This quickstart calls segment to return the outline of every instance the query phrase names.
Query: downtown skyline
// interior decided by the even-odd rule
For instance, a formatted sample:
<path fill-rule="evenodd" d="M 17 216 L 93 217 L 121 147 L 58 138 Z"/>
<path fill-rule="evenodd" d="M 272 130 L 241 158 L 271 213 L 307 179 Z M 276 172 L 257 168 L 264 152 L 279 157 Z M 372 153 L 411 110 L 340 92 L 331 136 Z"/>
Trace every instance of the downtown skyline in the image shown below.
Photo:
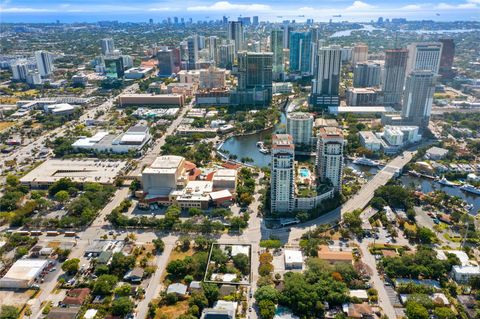
<path fill-rule="evenodd" d="M 260 19 L 275 22 L 286 20 L 295 20 L 302 23 L 307 19 L 323 22 L 330 21 L 367 21 L 381 17 L 387 18 L 404 17 L 411 20 L 429 19 L 438 21 L 477 20 L 480 16 L 480 0 L 447 0 L 440 2 L 435 2 L 408 0 L 397 0 L 386 3 L 378 0 L 353 1 L 349 0 L 337 0 L 326 3 L 320 3 L 309 0 L 300 0 L 293 3 L 289 1 L 255 0 L 213 1 L 145 1 L 140 4 L 132 0 L 118 1 L 105 0 L 99 1 L 86 0 L 81 3 L 69 0 L 49 0 L 40 2 L 29 0 L 5 0 L 0 2 L 0 21 L 5 22 L 54 22 L 58 20 L 69 23 L 74 22 L 94 22 L 104 20 L 112 20 L 138 22 L 147 21 L 151 18 L 158 22 L 165 18 L 177 16 L 187 18 L 191 18 L 195 21 L 202 20 L 217 20 L 225 16 L 233 18 L 240 16 L 249 16 L 258 15 Z"/>

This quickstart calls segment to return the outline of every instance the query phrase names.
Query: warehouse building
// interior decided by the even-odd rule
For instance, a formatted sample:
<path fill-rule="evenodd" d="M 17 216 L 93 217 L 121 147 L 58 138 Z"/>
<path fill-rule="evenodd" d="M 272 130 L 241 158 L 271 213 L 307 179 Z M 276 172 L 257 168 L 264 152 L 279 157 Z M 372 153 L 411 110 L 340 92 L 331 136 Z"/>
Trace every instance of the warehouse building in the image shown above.
<path fill-rule="evenodd" d="M 21 289 L 26 289 L 30 287 L 34 284 L 35 280 L 39 278 L 44 270 L 48 265 L 48 260 L 40 259 L 20 259 L 15 262 L 11 267 L 7 273 L 0 279 L 0 288 Z"/>

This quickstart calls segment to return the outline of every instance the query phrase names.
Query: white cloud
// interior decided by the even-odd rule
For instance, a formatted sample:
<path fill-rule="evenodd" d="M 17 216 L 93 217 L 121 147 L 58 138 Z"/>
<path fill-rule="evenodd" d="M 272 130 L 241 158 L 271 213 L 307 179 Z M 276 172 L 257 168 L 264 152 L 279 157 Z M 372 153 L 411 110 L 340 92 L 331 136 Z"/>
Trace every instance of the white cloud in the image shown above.
<path fill-rule="evenodd" d="M 238 10 L 245 11 L 258 11 L 263 12 L 272 10 L 270 6 L 261 4 L 237 4 L 231 3 L 227 1 L 219 1 L 212 4 L 213 5 L 197 6 L 187 7 L 187 11 L 234 11 Z"/>
<path fill-rule="evenodd" d="M 424 5 L 412 4 L 408 5 L 407 5 L 401 8 L 401 10 L 414 11 L 423 9 Z"/>
<path fill-rule="evenodd" d="M 37 13 L 56 12 L 56 10 L 43 8 L 20 7 L 0 7 L 0 12 L 5 13 Z"/>
<path fill-rule="evenodd" d="M 352 5 L 346 8 L 346 10 L 367 10 L 372 9 L 377 7 L 369 4 L 361 1 L 354 1 Z"/>
<path fill-rule="evenodd" d="M 480 4 L 480 0 L 467 0 L 467 2 L 462 4 L 454 5 L 446 3 L 439 3 L 436 7 L 435 5 L 435 9 L 443 10 L 462 9 L 476 9 L 480 7 L 476 5 L 479 4 Z"/>

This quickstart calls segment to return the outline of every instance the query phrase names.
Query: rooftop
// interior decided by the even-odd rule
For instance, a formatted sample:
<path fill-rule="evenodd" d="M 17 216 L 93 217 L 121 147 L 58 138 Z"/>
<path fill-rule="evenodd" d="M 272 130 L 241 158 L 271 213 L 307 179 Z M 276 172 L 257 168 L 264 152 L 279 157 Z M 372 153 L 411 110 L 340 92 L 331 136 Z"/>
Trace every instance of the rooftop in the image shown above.
<path fill-rule="evenodd" d="M 126 162 L 122 161 L 111 161 L 92 159 L 84 159 L 80 160 L 72 159 L 67 160 L 53 159 L 49 159 L 31 171 L 19 180 L 24 184 L 46 184 L 53 183 L 62 178 L 70 178 L 72 181 L 80 183 L 91 182 L 96 182 L 104 184 L 109 184 L 113 183 L 115 179 L 125 167 Z"/>
<path fill-rule="evenodd" d="M 287 250 L 286 248 L 285 253 L 285 262 L 288 263 L 303 263 L 303 256 L 301 251 L 297 250 Z"/>
<path fill-rule="evenodd" d="M 322 138 L 335 139 L 342 139 L 343 141 L 343 134 L 341 130 L 339 128 L 335 127 L 323 127 L 319 129 L 319 134 Z"/>
<path fill-rule="evenodd" d="M 293 150 L 294 148 L 293 139 L 291 135 L 287 134 L 273 134 L 272 137 L 272 148 L 277 149 L 289 149 Z"/>
<path fill-rule="evenodd" d="M 16 280 L 21 281 L 34 279 L 47 265 L 49 261 L 42 259 L 19 259 L 14 263 L 8 271 L 2 278 L 2 279 L 14 281 Z"/>

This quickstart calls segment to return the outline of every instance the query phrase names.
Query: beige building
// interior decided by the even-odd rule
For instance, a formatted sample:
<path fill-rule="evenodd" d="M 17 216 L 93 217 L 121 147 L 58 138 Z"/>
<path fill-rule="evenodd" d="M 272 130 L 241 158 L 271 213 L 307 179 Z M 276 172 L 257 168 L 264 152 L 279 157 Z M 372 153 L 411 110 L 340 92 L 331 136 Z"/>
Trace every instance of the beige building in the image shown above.
<path fill-rule="evenodd" d="M 219 170 L 215 172 L 212 180 L 213 184 L 213 189 L 216 190 L 227 189 L 232 192 L 235 192 L 236 188 L 237 178 L 237 170 L 233 169 L 219 169 Z"/>
<path fill-rule="evenodd" d="M 119 96 L 119 103 L 120 107 L 132 105 L 162 105 L 183 106 L 185 102 L 185 97 L 180 94 L 161 94 L 157 95 L 153 94 L 124 94 Z"/>
<path fill-rule="evenodd" d="M 199 79 L 199 87 L 202 89 L 209 89 L 220 88 L 225 87 L 226 77 L 226 69 L 216 68 L 212 66 L 211 68 L 205 69 L 200 70 Z"/>
<path fill-rule="evenodd" d="M 319 128 L 319 132 L 317 140 L 317 164 L 318 176 L 322 182 L 329 180 L 336 191 L 340 191 L 342 184 L 342 176 L 344 163 L 343 162 L 343 156 L 344 140 L 342 131 L 338 128 L 332 127 Z"/>
<path fill-rule="evenodd" d="M 185 169 L 185 158 L 179 156 L 170 155 L 164 156 L 157 157 L 150 167 L 145 168 L 142 174 L 142 183 L 145 194 L 146 193 L 150 196 L 164 196 L 168 197 L 171 191 L 185 186 L 188 180 Z"/>

